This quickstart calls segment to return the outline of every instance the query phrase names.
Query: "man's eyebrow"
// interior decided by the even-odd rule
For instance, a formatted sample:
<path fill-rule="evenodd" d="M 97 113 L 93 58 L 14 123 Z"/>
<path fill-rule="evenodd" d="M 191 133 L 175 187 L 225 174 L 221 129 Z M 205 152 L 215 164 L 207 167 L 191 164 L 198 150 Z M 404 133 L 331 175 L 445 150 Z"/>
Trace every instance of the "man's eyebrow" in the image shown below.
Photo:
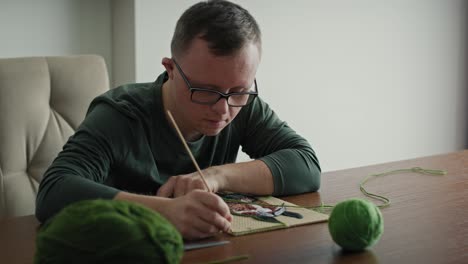
<path fill-rule="evenodd" d="M 216 85 L 202 83 L 200 82 L 193 81 L 189 79 L 188 79 L 193 88 L 208 88 L 217 90 L 221 90 L 224 89 Z M 234 86 L 236 87 L 231 87 L 227 89 L 230 90 L 239 89 L 246 90 L 250 90 L 250 88 L 249 87 L 241 86 Z"/>

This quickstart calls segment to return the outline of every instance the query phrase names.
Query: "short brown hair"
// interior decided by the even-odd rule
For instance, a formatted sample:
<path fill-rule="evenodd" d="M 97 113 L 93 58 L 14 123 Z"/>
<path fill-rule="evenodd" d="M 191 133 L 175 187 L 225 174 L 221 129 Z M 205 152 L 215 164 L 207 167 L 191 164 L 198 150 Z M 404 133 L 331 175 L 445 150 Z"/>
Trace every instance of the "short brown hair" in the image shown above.
<path fill-rule="evenodd" d="M 261 31 L 256 21 L 253 17 L 247 10 L 236 4 L 225 0 L 212 0 L 197 3 L 186 10 L 178 20 L 171 43 L 171 48 L 172 56 L 182 55 L 189 47 L 194 38 L 199 37 L 207 42 L 212 53 L 218 56 L 224 56 L 231 55 L 242 48 L 246 43 L 251 42 L 257 43 L 261 46 Z"/>

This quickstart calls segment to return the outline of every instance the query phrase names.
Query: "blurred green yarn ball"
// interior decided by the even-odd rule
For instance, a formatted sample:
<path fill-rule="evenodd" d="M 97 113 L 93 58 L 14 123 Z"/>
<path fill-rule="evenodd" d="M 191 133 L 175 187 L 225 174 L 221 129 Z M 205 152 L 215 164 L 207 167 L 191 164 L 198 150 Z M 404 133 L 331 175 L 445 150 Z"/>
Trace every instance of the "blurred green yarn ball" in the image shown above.
<path fill-rule="evenodd" d="M 377 206 L 367 200 L 355 198 L 338 203 L 334 208 L 329 218 L 328 226 L 331 235 L 334 241 L 345 250 L 350 251 L 360 251 L 372 246 L 380 239 L 384 229 L 383 218 L 379 209 Z"/>
<path fill-rule="evenodd" d="M 41 227 L 36 238 L 36 253 L 34 259 L 34 264 L 53 263 L 110 263 L 114 264 L 123 263 L 179 263 L 183 254 L 183 241 L 181 235 L 169 221 L 156 212 L 137 204 L 125 201 L 109 200 L 88 200 L 75 203 L 66 207 Z"/>

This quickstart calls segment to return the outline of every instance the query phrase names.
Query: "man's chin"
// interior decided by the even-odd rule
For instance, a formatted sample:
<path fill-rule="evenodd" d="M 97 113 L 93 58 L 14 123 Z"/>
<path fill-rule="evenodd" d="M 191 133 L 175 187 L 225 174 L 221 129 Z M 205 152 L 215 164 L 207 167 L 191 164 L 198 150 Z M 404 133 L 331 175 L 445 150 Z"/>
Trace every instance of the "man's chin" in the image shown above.
<path fill-rule="evenodd" d="M 214 129 L 205 129 L 203 130 L 203 134 L 206 136 L 215 136 L 219 134 L 224 128 L 223 126 L 222 128 Z"/>

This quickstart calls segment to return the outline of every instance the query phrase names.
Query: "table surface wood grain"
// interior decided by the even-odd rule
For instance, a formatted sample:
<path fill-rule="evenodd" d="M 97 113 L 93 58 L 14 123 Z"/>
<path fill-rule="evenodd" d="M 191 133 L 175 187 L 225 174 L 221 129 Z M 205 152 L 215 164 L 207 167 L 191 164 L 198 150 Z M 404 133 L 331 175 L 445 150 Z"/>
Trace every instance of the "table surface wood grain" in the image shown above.
<path fill-rule="evenodd" d="M 281 198 L 302 206 L 317 206 L 322 202 L 326 204 L 333 204 L 349 198 L 365 196 L 359 191 L 359 183 L 365 176 L 392 170 L 416 167 L 445 170 L 447 174 L 443 176 L 424 175 L 415 173 L 404 173 L 372 178 L 366 185 L 367 191 L 388 197 L 391 201 L 391 206 L 381 209 L 384 220 L 384 232 L 379 242 L 371 248 L 362 252 L 350 254 L 342 251 L 332 240 L 329 234 L 327 223 L 320 223 L 236 237 L 223 234 L 209 240 L 230 240 L 228 244 L 220 246 L 189 251 L 184 254 L 182 263 L 203 263 L 246 254 L 249 258 L 235 263 L 423 263 L 468 263 L 468 150 L 458 152 L 344 170 L 322 173 L 322 187 L 319 192 Z M 35 250 L 35 235 L 40 225 L 33 215 L 0 220 L 0 263 L 32 263 Z"/>

